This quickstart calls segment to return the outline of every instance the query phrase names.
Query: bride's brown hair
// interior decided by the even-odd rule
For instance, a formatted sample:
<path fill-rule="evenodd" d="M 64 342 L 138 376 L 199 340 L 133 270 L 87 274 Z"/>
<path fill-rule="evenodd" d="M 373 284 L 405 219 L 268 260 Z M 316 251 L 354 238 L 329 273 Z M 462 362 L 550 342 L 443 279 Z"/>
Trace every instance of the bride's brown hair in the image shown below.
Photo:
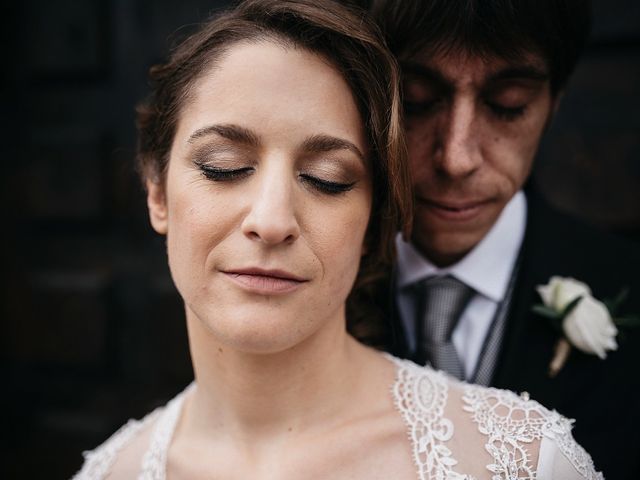
<path fill-rule="evenodd" d="M 366 237 L 366 253 L 362 259 L 358 276 L 347 303 L 347 327 L 354 336 L 367 343 L 376 343 L 384 322 L 372 308 L 371 296 L 378 280 L 388 274 L 394 255 L 394 237 L 399 230 L 408 236 L 411 220 L 411 199 L 404 138 L 402 132 L 398 69 L 377 28 L 367 17 L 365 13 L 328 0 L 248 0 L 202 24 L 198 31 L 185 39 L 174 49 L 166 63 L 154 66 L 150 69 L 151 94 L 137 109 L 138 144 L 137 153 L 138 168 L 143 179 L 164 184 L 171 148 L 181 110 L 190 99 L 192 87 L 201 75 L 213 68 L 222 55 L 237 42 L 275 41 L 288 48 L 302 48 L 322 56 L 338 69 L 348 83 L 365 126 L 369 149 L 368 159 L 373 183 L 372 211 Z"/>

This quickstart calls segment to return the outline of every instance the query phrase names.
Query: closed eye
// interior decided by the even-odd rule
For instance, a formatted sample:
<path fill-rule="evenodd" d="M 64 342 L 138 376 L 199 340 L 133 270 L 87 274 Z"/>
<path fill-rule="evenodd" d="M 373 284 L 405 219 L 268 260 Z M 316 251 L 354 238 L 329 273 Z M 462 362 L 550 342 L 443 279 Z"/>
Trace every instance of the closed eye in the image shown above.
<path fill-rule="evenodd" d="M 440 104 L 442 100 L 436 99 L 435 100 L 423 101 L 421 102 L 405 100 L 403 103 L 403 109 L 404 113 L 408 116 L 425 114 L 429 113 L 437 108 Z"/>
<path fill-rule="evenodd" d="M 515 107 L 505 107 L 501 105 L 494 103 L 490 102 L 486 102 L 487 106 L 488 106 L 495 116 L 502 120 L 509 121 L 515 120 L 520 117 L 525 113 L 526 109 L 526 105 L 519 106 Z"/>
<path fill-rule="evenodd" d="M 352 189 L 356 182 L 346 183 L 342 183 L 326 180 L 307 174 L 300 174 L 299 177 L 306 183 L 313 188 L 323 193 L 334 195 L 340 194 L 348 191 Z"/>
<path fill-rule="evenodd" d="M 199 167 L 205 177 L 214 181 L 231 181 L 246 177 L 254 171 L 253 167 L 245 167 L 237 169 L 223 169 L 207 165 L 199 165 Z"/>

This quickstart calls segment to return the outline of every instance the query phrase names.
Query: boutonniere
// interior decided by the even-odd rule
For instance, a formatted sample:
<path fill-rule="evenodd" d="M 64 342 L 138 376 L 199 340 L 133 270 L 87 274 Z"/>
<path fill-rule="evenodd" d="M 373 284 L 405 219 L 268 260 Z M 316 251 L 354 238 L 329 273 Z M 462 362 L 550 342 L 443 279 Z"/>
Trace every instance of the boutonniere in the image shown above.
<path fill-rule="evenodd" d="M 561 336 L 555 348 L 554 356 L 549 366 L 549 376 L 554 378 L 566 362 L 572 346 L 588 354 L 596 355 L 605 360 L 608 351 L 616 350 L 618 346 L 616 339 L 620 327 L 640 326 L 640 318 L 634 316 L 616 317 L 616 312 L 627 296 L 628 290 L 624 288 L 615 299 L 600 301 L 593 297 L 591 290 L 586 284 L 572 278 L 553 276 L 548 284 L 537 286 L 536 289 L 544 303 L 535 305 L 531 310 L 549 319 Z"/>

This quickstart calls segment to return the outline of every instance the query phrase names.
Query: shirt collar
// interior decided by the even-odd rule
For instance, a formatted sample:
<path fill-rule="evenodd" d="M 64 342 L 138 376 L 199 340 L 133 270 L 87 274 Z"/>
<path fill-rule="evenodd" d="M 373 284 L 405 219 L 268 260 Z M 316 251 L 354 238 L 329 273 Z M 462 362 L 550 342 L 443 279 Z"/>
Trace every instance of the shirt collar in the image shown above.
<path fill-rule="evenodd" d="M 496 302 L 500 301 L 504 298 L 518 253 L 523 240 L 526 226 L 527 205 L 524 193 L 519 190 L 505 207 L 495 223 L 485 236 L 468 254 L 455 264 L 445 268 L 439 268 L 426 258 L 411 244 L 402 240 L 399 235 L 396 240 L 398 271 L 397 289 L 402 289 L 424 278 L 449 274 L 455 277 L 479 293 Z"/>

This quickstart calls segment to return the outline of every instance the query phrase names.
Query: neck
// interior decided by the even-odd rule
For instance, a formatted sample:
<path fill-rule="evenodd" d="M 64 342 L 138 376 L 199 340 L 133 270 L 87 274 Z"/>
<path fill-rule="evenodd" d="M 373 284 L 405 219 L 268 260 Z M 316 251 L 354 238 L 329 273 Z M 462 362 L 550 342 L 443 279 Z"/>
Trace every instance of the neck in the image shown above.
<path fill-rule="evenodd" d="M 198 387 L 193 398 L 190 409 L 194 427 L 204 435 L 223 432 L 244 443 L 256 443 L 257 439 L 268 437 L 271 441 L 293 431 L 309 430 L 315 426 L 335 422 L 340 408 L 344 408 L 346 398 L 352 398 L 357 388 L 363 356 L 370 353 L 346 333 L 343 320 L 331 322 L 299 344 L 282 352 L 263 354 L 247 353 L 222 345 L 194 314 L 186 312 L 192 358 Z"/>
<path fill-rule="evenodd" d="M 465 257 L 468 252 L 452 254 L 440 254 L 437 252 L 430 251 L 432 252 L 422 252 L 433 264 L 439 268 L 445 268 L 451 266 L 455 264 Z"/>

